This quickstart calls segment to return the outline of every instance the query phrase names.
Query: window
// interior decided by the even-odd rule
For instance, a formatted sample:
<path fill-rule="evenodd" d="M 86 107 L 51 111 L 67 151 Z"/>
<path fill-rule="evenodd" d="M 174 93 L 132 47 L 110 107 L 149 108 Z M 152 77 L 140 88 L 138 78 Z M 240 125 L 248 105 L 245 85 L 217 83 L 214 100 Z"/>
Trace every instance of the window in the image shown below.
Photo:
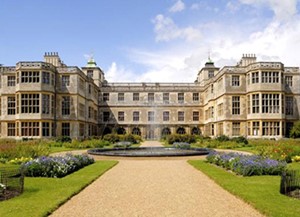
<path fill-rule="evenodd" d="M 90 95 L 92 91 L 92 87 L 89 83 L 88 88 L 88 92 Z"/>
<path fill-rule="evenodd" d="M 218 116 L 222 116 L 223 114 L 223 103 L 219 103 L 221 104 L 218 104 Z"/>
<path fill-rule="evenodd" d="M 7 114 L 10 115 L 15 115 L 16 111 L 16 98 L 14 97 L 7 97 Z"/>
<path fill-rule="evenodd" d="M 63 96 L 62 99 L 62 115 L 70 115 L 70 96 Z"/>
<path fill-rule="evenodd" d="M 224 130 L 223 123 L 219 123 L 217 124 L 218 130 L 217 128 L 218 132 L 218 135 L 224 135 Z"/>
<path fill-rule="evenodd" d="M 48 122 L 42 122 L 42 136 L 46 136 L 46 137 L 50 136 L 50 123 Z"/>
<path fill-rule="evenodd" d="M 275 136 L 280 135 L 280 122 L 262 122 L 262 135 L 265 136 Z"/>
<path fill-rule="evenodd" d="M 286 96 L 285 99 L 286 105 L 285 109 L 286 107 L 286 112 L 285 110 L 286 115 L 293 115 L 293 97 L 291 96 Z"/>
<path fill-rule="evenodd" d="M 70 123 L 62 123 L 62 136 L 70 136 Z"/>
<path fill-rule="evenodd" d="M 118 101 L 124 101 L 124 93 L 118 93 Z"/>
<path fill-rule="evenodd" d="M 211 124 L 211 135 L 214 136 L 214 124 Z"/>
<path fill-rule="evenodd" d="M 62 85 L 63 88 L 69 86 L 70 84 L 70 76 L 66 75 L 63 75 L 61 79 Z"/>
<path fill-rule="evenodd" d="M 169 121 L 169 113 L 170 115 L 169 111 L 164 111 L 163 114 L 163 121 Z"/>
<path fill-rule="evenodd" d="M 119 111 L 118 114 L 118 121 L 124 121 L 125 120 L 125 116 L 124 111 Z"/>
<path fill-rule="evenodd" d="M 154 111 L 149 111 L 148 114 L 148 121 L 154 121 L 155 120 L 154 115 Z"/>
<path fill-rule="evenodd" d="M 214 107 L 212 106 L 213 107 L 209 107 L 210 113 L 210 118 L 214 118 Z"/>
<path fill-rule="evenodd" d="M 138 111 L 134 111 L 133 114 L 133 121 L 138 122 L 139 120 L 139 112 Z"/>
<path fill-rule="evenodd" d="M 50 84 L 50 73 L 48 72 L 42 72 L 42 83 L 49 84 Z"/>
<path fill-rule="evenodd" d="M 108 122 L 110 118 L 110 112 L 103 112 L 103 120 L 104 122 Z"/>
<path fill-rule="evenodd" d="M 42 94 L 42 113 L 45 114 L 49 114 L 50 112 L 50 95 L 48 95 Z"/>
<path fill-rule="evenodd" d="M 259 113 L 259 94 L 253 94 L 252 97 L 252 113 Z"/>
<path fill-rule="evenodd" d="M 154 93 L 148 93 L 148 102 L 154 102 Z"/>
<path fill-rule="evenodd" d="M 56 110 L 55 109 L 56 104 L 54 99 L 55 99 L 53 95 L 51 97 L 51 114 L 54 114 Z"/>
<path fill-rule="evenodd" d="M 51 74 L 51 81 L 52 85 L 55 85 L 55 78 L 54 74 Z"/>
<path fill-rule="evenodd" d="M 285 84 L 288 86 L 292 87 L 293 83 L 293 76 L 285 76 Z"/>
<path fill-rule="evenodd" d="M 193 121 L 199 121 L 199 112 L 197 111 L 193 111 Z"/>
<path fill-rule="evenodd" d="M 208 74 L 208 78 L 210 78 L 214 77 L 214 71 L 209 71 Z"/>
<path fill-rule="evenodd" d="M 252 131 L 253 129 L 252 133 L 253 131 L 252 135 L 257 136 L 259 135 L 259 129 L 260 125 L 259 122 L 252 122 Z"/>
<path fill-rule="evenodd" d="M 38 94 L 21 94 L 21 113 L 39 113 L 40 95 Z"/>
<path fill-rule="evenodd" d="M 15 136 L 16 134 L 15 123 L 7 123 L 7 136 Z"/>
<path fill-rule="evenodd" d="M 93 109 L 90 105 L 88 108 L 88 118 L 92 118 Z"/>
<path fill-rule="evenodd" d="M 80 103 L 79 104 L 79 116 L 84 117 L 85 115 L 85 108 L 84 104 Z"/>
<path fill-rule="evenodd" d="M 39 83 L 39 78 L 40 74 L 39 71 L 22 71 L 21 74 L 21 83 Z"/>
<path fill-rule="evenodd" d="M 233 122 L 232 125 L 232 136 L 239 136 L 240 134 L 240 122 Z"/>
<path fill-rule="evenodd" d="M 193 101 L 194 101 L 198 102 L 199 100 L 199 93 L 193 93 Z"/>
<path fill-rule="evenodd" d="M 84 136 L 85 130 L 85 124 L 81 123 L 79 125 L 79 136 Z"/>
<path fill-rule="evenodd" d="M 279 94 L 262 94 L 262 113 L 279 113 L 279 103 L 280 99 L 279 98 Z"/>
<path fill-rule="evenodd" d="M 269 72 L 263 71 L 262 74 L 262 83 L 279 83 L 279 72 Z"/>
<path fill-rule="evenodd" d="M 133 93 L 133 101 L 139 101 L 139 93 Z"/>
<path fill-rule="evenodd" d="M 178 102 L 180 103 L 184 103 L 184 93 L 178 93 Z"/>
<path fill-rule="evenodd" d="M 109 101 L 109 93 L 103 93 L 103 100 L 104 102 Z"/>
<path fill-rule="evenodd" d="M 169 102 L 169 93 L 163 93 L 163 102 L 166 104 L 170 103 Z"/>
<path fill-rule="evenodd" d="M 21 122 L 21 136 L 39 136 L 39 122 Z"/>
<path fill-rule="evenodd" d="M 8 79 L 7 82 L 7 86 L 15 86 L 16 82 L 16 77 L 14 76 L 8 76 L 7 79 Z"/>
<path fill-rule="evenodd" d="M 240 113 L 240 96 L 232 96 L 232 114 L 235 115 L 239 115 Z"/>
<path fill-rule="evenodd" d="M 251 110 L 250 99 L 250 95 L 247 95 L 247 114 L 250 114 Z"/>
<path fill-rule="evenodd" d="M 232 75 L 232 86 L 240 86 L 240 76 L 236 75 Z"/>
<path fill-rule="evenodd" d="M 93 78 L 93 70 L 87 70 L 87 75 L 89 78 Z"/>
<path fill-rule="evenodd" d="M 184 121 L 184 112 L 183 111 L 179 111 L 178 114 L 178 121 Z"/>
<path fill-rule="evenodd" d="M 259 83 L 259 72 L 254 72 L 250 75 L 252 75 L 252 83 L 254 84 L 255 83 Z"/>
<path fill-rule="evenodd" d="M 211 93 L 215 92 L 214 91 L 214 85 L 212 83 L 211 88 Z"/>

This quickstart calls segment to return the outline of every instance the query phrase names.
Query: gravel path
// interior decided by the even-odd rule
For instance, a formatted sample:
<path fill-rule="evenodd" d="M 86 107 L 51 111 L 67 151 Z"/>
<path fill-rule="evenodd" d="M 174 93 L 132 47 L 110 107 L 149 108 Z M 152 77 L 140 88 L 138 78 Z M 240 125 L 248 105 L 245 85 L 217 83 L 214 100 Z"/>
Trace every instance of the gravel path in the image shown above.
<path fill-rule="evenodd" d="M 187 163 L 185 159 L 175 160 L 167 160 L 162 159 L 150 160 L 129 160 L 123 159 L 112 169 L 107 172 L 77 195 L 72 198 L 51 215 L 63 217 L 74 216 L 142 216 L 181 216 L 237 216 L 263 216 L 250 206 L 221 188 L 201 172 L 195 169 Z M 143 144 L 145 146 L 151 146 L 155 143 L 152 142 Z"/>

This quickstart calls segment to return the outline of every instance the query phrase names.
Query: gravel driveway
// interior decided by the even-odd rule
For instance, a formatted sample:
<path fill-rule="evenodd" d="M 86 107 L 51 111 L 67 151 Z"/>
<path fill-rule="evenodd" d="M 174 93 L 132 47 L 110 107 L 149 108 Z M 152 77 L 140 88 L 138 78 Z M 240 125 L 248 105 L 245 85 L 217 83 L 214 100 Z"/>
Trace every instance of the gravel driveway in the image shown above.
<path fill-rule="evenodd" d="M 215 216 L 222 217 L 235 216 L 239 217 L 244 216 L 263 216 L 250 206 L 221 188 L 201 172 L 195 169 L 186 162 L 186 159 L 168 160 L 160 159 L 128 160 L 124 159 L 119 160 L 119 164 L 107 172 L 77 195 L 73 197 L 52 214 L 52 216 L 70 217 L 79 216 L 131 216 L 129 217 L 138 216 L 146 217 L 161 216 Z M 144 143 L 144 147 L 155 143 Z"/>

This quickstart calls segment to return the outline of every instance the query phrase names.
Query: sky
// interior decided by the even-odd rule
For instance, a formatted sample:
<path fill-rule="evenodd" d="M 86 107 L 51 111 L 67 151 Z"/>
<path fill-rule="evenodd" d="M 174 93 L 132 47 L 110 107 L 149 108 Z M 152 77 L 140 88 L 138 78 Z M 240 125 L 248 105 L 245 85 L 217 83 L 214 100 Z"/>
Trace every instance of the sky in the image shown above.
<path fill-rule="evenodd" d="M 255 54 L 258 61 L 281 61 L 287 66 L 300 66 L 300 0 L 162 0 L 50 0 L 0 0 L 0 64 L 11 67 L 20 61 L 42 61 L 45 52 L 58 52 L 61 59 L 70 66 L 84 67 L 89 57 L 93 56 L 98 66 L 104 71 L 107 82 L 193 82 L 196 78 L 198 71 L 203 67 L 209 56 L 218 68 L 227 65 L 235 65 L 241 58 L 243 54 Z"/>

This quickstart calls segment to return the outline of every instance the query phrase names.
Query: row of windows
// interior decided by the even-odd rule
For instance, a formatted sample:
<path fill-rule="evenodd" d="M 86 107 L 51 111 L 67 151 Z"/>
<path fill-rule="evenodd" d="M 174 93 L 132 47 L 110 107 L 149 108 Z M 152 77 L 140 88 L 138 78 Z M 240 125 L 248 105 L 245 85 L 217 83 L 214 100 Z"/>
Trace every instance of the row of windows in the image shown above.
<path fill-rule="evenodd" d="M 132 121 L 136 122 L 140 121 L 140 112 L 138 111 L 133 111 L 132 116 Z M 185 119 L 185 112 L 183 111 L 179 111 L 177 114 L 177 121 L 184 121 Z M 163 121 L 170 121 L 170 112 L 168 111 L 163 111 L 162 115 Z M 148 111 L 148 121 L 155 121 L 155 112 L 153 111 Z M 118 114 L 118 121 L 125 121 L 125 112 L 123 111 L 119 111 Z M 103 112 L 103 121 L 106 122 L 110 120 L 110 112 Z M 197 111 L 193 111 L 192 117 L 193 119 L 193 121 L 199 121 L 199 112 Z"/>
<path fill-rule="evenodd" d="M 276 136 L 280 135 L 280 122 L 276 121 L 274 122 L 262 122 L 262 136 Z M 259 136 L 260 134 L 260 123 L 259 121 L 256 121 L 252 122 L 252 128 L 251 128 L 250 122 L 248 122 L 248 135 L 251 135 L 251 131 L 253 136 Z M 252 131 L 250 130 L 252 129 Z"/>
<path fill-rule="evenodd" d="M 53 135 L 51 136 L 55 135 L 55 128 L 54 123 L 44 122 L 21 122 L 20 124 L 18 123 L 7 123 L 7 136 L 19 136 L 19 125 L 21 128 L 20 136 L 30 137 L 33 136 L 40 136 L 40 126 L 41 128 L 41 136 L 47 137 Z M 70 136 L 70 123 L 68 122 L 63 122 L 61 125 L 61 135 L 64 136 Z M 96 135 L 97 131 L 97 129 L 96 125 L 90 125 L 89 123 L 88 128 L 88 132 L 90 136 L 95 135 Z M 79 127 L 79 134 L 80 136 L 84 136 L 85 132 L 85 127 L 86 125 L 80 122 Z"/>
<path fill-rule="evenodd" d="M 280 81 L 280 74 L 279 72 L 263 71 L 261 73 L 261 83 L 279 83 Z M 252 72 L 251 75 L 251 82 L 252 84 L 257 83 L 259 83 L 259 72 Z M 286 79 L 284 80 L 286 85 L 292 87 L 293 85 L 293 76 L 288 76 L 288 75 L 284 77 Z M 250 75 L 247 75 L 248 84 L 250 84 Z M 233 80 L 234 78 L 232 76 L 232 86 L 236 86 L 234 85 L 233 84 Z M 235 79 L 237 79 L 236 77 Z"/>
<path fill-rule="evenodd" d="M 154 102 L 155 100 L 155 94 L 153 93 L 148 93 L 147 98 L 148 102 Z M 184 93 L 179 93 L 178 92 L 177 97 L 178 102 L 183 103 L 185 98 Z M 170 99 L 170 97 L 169 93 L 163 93 L 163 102 L 168 103 Z M 140 93 L 133 93 L 132 96 L 132 100 L 135 101 L 140 101 Z M 125 101 L 125 93 L 118 93 L 118 101 Z M 109 101 L 110 97 L 109 93 L 103 93 L 103 101 Z M 193 101 L 199 101 L 199 93 L 193 93 Z"/>

